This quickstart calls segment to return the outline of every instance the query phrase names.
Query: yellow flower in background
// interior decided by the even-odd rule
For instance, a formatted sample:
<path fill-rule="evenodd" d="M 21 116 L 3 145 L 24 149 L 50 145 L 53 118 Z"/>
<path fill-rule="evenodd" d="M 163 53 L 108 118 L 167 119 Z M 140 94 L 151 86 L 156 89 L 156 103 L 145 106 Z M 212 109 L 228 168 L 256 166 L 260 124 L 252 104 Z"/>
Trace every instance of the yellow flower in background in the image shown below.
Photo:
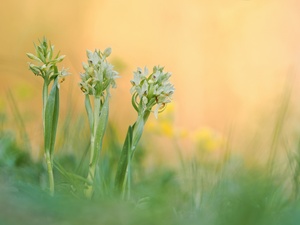
<path fill-rule="evenodd" d="M 167 136 L 172 137 L 174 135 L 174 131 L 173 124 L 172 124 L 167 121 L 162 121 L 160 124 L 160 129 L 163 134 Z"/>
<path fill-rule="evenodd" d="M 146 127 L 146 128 L 149 132 L 150 133 L 154 133 L 158 135 L 162 135 L 167 137 L 186 138 L 188 135 L 188 131 L 185 129 L 176 126 L 174 123 L 175 118 L 174 117 L 175 105 L 172 101 L 171 103 L 169 103 L 164 112 L 161 116 L 157 119 L 150 118 Z"/>
<path fill-rule="evenodd" d="M 223 141 L 223 139 L 221 135 L 212 129 L 210 128 L 204 127 L 197 130 L 192 134 L 192 138 L 196 146 L 196 148 L 200 150 L 201 151 L 209 151 L 207 152 L 215 151 L 221 148 Z"/>
<path fill-rule="evenodd" d="M 149 132 L 170 137 L 172 137 L 174 134 L 174 103 L 169 103 L 164 112 L 159 118 L 160 119 L 150 119 L 146 127 Z"/>

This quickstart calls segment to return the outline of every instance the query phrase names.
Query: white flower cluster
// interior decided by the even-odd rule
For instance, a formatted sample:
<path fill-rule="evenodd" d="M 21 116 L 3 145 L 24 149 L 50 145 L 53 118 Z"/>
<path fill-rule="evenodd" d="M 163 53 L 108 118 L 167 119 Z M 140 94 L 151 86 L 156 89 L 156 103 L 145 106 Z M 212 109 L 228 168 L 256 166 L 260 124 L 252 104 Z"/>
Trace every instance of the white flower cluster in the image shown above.
<path fill-rule="evenodd" d="M 43 39 L 38 46 L 35 46 L 36 54 L 37 55 L 35 55 L 31 53 L 27 53 L 27 56 L 31 59 L 39 63 L 37 64 L 39 65 L 32 64 L 34 63 L 29 63 L 29 68 L 36 76 L 40 76 L 48 83 L 49 83 L 57 77 L 59 78 L 60 82 L 64 82 L 65 76 L 69 75 L 67 69 L 62 68 L 61 72 L 57 68 L 57 63 L 62 62 L 66 55 L 61 55 L 60 57 L 58 53 L 54 58 L 53 56 L 54 50 L 54 46 L 47 42 L 46 38 L 43 38 Z"/>
<path fill-rule="evenodd" d="M 147 110 L 151 111 L 152 107 L 156 105 L 154 112 L 155 117 L 157 118 L 159 112 L 164 111 L 166 104 L 170 102 L 175 89 L 173 85 L 171 84 L 169 80 L 171 73 L 162 71 L 164 68 L 159 66 L 155 66 L 152 73 L 148 77 L 149 71 L 145 66 L 144 71 L 140 68 L 137 68 L 137 71 L 134 72 L 134 77 L 131 81 L 132 85 L 131 92 L 133 101 L 132 102 L 134 107 L 139 113 L 143 113 Z"/>
<path fill-rule="evenodd" d="M 113 66 L 105 59 L 111 54 L 111 48 L 106 48 L 103 53 L 99 50 L 95 50 L 94 52 L 87 50 L 88 63 L 83 63 L 83 67 L 85 72 L 80 74 L 81 78 L 81 82 L 79 83 L 80 87 L 84 94 L 89 95 L 101 96 L 106 89 L 111 85 L 114 89 L 116 86 L 115 79 L 119 77 L 117 72 L 113 70 Z"/>

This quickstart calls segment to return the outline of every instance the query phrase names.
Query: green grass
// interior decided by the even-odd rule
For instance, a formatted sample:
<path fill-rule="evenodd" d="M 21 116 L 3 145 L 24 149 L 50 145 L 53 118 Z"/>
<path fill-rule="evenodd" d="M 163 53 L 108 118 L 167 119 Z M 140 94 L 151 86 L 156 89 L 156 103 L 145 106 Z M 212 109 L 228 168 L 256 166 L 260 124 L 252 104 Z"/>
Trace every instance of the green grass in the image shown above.
<path fill-rule="evenodd" d="M 134 172 L 132 182 L 131 199 L 123 200 L 114 192 L 114 175 L 117 168 L 117 160 L 122 144 L 115 141 L 114 136 L 117 130 L 110 124 L 105 147 L 110 146 L 109 150 L 103 151 L 97 174 L 96 181 L 95 197 L 91 200 L 87 200 L 82 193 L 85 183 L 74 175 L 82 176 L 86 175 L 88 157 L 84 156 L 88 145 L 88 135 L 79 142 L 86 144 L 85 148 L 78 144 L 78 148 L 68 153 L 64 153 L 63 149 L 58 150 L 56 164 L 62 166 L 64 171 L 60 171 L 58 165 L 54 169 L 56 188 L 56 193 L 54 197 L 49 196 L 47 189 L 47 170 L 42 159 L 36 162 L 31 159 L 28 149 L 18 141 L 15 132 L 2 129 L 0 139 L 0 179 L 1 183 L 0 192 L 0 224 L 106 224 L 229 224 L 299 224 L 300 219 L 299 182 L 299 165 L 300 150 L 299 145 L 295 144 L 296 148 L 288 150 L 289 158 L 284 165 L 274 157 L 272 166 L 278 169 L 269 170 L 270 165 L 267 161 L 263 163 L 253 163 L 254 159 L 250 159 L 243 155 L 232 152 L 229 145 L 219 160 L 200 156 L 184 162 L 185 170 L 168 168 L 163 165 L 148 170 L 142 164 L 144 155 L 137 155 L 140 160 L 134 160 Z M 73 126 L 88 130 L 87 124 L 78 119 L 77 123 L 62 126 Z M 58 145 L 64 148 L 65 144 L 70 142 L 59 135 Z M 72 137 L 72 132 L 67 134 Z M 137 152 L 143 152 L 143 148 Z M 146 142 L 147 138 L 142 139 Z"/>

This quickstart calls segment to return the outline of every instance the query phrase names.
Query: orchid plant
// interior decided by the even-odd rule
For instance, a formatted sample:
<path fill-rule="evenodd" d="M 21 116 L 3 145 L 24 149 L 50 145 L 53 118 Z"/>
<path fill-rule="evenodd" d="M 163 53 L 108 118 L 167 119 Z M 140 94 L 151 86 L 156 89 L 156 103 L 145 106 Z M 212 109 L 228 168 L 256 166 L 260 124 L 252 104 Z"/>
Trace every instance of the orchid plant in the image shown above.
<path fill-rule="evenodd" d="M 60 70 L 58 70 L 57 64 L 63 61 L 65 57 L 64 55 L 59 56 L 59 52 L 54 58 L 54 46 L 44 38 L 43 38 L 39 45 L 35 45 L 35 51 L 36 55 L 27 52 L 27 56 L 38 64 L 29 63 L 29 69 L 37 76 L 41 76 L 44 81 L 42 96 L 43 96 L 43 112 L 44 144 L 45 157 L 47 165 L 48 174 L 49 180 L 49 186 L 50 194 L 54 196 L 54 186 L 53 167 L 53 163 L 54 147 L 55 143 L 58 120 L 59 112 L 59 92 L 60 84 L 64 81 L 66 76 L 69 74 L 67 70 L 63 68 Z M 52 86 L 50 94 L 48 90 L 50 85 L 52 81 Z"/>
<path fill-rule="evenodd" d="M 146 66 L 143 71 L 140 67 L 133 73 L 134 77 L 131 81 L 132 86 L 131 90 L 132 98 L 132 104 L 138 115 L 136 122 L 131 126 L 129 126 L 125 141 L 122 149 L 115 180 L 115 186 L 118 191 L 121 191 L 123 196 L 125 197 L 127 189 L 127 196 L 130 196 L 130 186 L 131 160 L 136 149 L 137 145 L 141 138 L 145 124 L 151 112 L 153 112 L 156 119 L 158 117 L 158 113 L 162 112 L 170 102 L 175 89 L 169 80 L 172 74 L 168 72 L 164 72 L 164 68 L 156 65 L 150 75 Z"/>
<path fill-rule="evenodd" d="M 115 79 L 119 77 L 117 72 L 114 70 L 112 65 L 107 61 L 107 57 L 111 54 L 111 48 L 107 48 L 102 52 L 99 50 L 95 50 L 94 52 L 87 50 L 87 56 L 88 58 L 87 63 L 83 63 L 83 67 L 85 72 L 80 74 L 81 77 L 80 88 L 85 95 L 85 106 L 89 121 L 91 136 L 90 144 L 91 142 L 90 154 L 89 169 L 86 181 L 85 193 L 86 197 L 91 198 L 93 194 L 96 169 L 102 147 L 102 143 L 108 120 L 109 109 L 110 87 L 115 88 L 116 84 Z M 93 108 L 92 106 L 90 98 L 92 98 L 93 104 Z"/>

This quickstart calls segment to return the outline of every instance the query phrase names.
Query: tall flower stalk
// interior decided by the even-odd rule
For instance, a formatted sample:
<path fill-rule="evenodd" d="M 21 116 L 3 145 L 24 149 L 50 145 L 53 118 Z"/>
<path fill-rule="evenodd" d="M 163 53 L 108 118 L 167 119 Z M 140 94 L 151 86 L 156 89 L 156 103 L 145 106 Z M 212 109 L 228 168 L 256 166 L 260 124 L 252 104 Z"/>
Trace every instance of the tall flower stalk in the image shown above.
<path fill-rule="evenodd" d="M 125 141 L 122 150 L 115 179 L 115 188 L 125 197 L 127 189 L 127 196 L 130 196 L 130 185 L 131 161 L 139 141 L 142 135 L 145 124 L 152 111 L 157 119 L 159 113 L 163 111 L 168 103 L 170 102 L 175 89 L 169 80 L 171 73 L 162 71 L 165 69 L 159 66 L 155 66 L 150 76 L 148 70 L 145 66 L 144 71 L 140 68 L 135 71 L 133 80 L 131 80 L 132 86 L 131 90 L 132 98 L 132 104 L 138 114 L 138 117 L 135 123 L 131 126 L 129 126 Z"/>
<path fill-rule="evenodd" d="M 37 76 L 41 76 L 44 80 L 42 96 L 43 100 L 43 108 L 42 112 L 43 116 L 44 140 L 44 148 L 49 180 L 49 190 L 51 195 L 54 195 L 54 188 L 53 165 L 53 158 L 57 127 L 58 122 L 59 110 L 59 91 L 60 83 L 64 81 L 65 77 L 69 74 L 66 69 L 58 70 L 57 63 L 62 62 L 65 57 L 64 55 L 60 56 L 59 53 L 54 57 L 54 46 L 50 42 L 48 43 L 46 38 L 43 38 L 42 41 L 39 41 L 39 45 L 35 45 L 35 55 L 31 53 L 27 53 L 27 55 L 30 59 L 34 60 L 37 64 L 29 63 L 29 69 Z M 49 87 L 52 82 L 52 87 L 49 94 Z"/>
<path fill-rule="evenodd" d="M 87 50 L 88 63 L 83 63 L 83 67 L 85 72 L 80 74 L 81 78 L 81 82 L 79 84 L 82 91 L 85 95 L 85 106 L 89 121 L 91 136 L 90 144 L 91 142 L 90 154 L 89 167 L 85 189 L 85 194 L 87 198 L 91 198 L 93 194 L 94 188 L 96 168 L 98 163 L 100 154 L 102 147 L 102 143 L 108 120 L 109 109 L 110 87 L 115 88 L 116 86 L 115 79 L 118 78 L 118 73 L 113 70 L 113 66 L 105 59 L 111 54 L 111 48 L 107 48 L 102 52 L 99 50 L 95 50 L 94 52 Z M 93 103 L 91 105 L 91 98 Z"/>

